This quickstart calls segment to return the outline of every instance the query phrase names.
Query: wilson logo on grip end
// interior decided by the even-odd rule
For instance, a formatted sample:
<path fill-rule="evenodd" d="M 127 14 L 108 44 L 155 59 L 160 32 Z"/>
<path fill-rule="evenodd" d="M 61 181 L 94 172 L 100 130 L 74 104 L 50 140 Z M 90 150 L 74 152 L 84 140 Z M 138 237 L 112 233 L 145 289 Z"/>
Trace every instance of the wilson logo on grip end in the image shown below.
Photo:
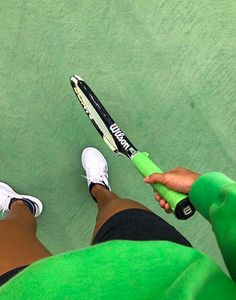
<path fill-rule="evenodd" d="M 192 213 L 192 209 L 189 205 L 183 209 L 184 216 L 185 214 L 186 216 Z"/>

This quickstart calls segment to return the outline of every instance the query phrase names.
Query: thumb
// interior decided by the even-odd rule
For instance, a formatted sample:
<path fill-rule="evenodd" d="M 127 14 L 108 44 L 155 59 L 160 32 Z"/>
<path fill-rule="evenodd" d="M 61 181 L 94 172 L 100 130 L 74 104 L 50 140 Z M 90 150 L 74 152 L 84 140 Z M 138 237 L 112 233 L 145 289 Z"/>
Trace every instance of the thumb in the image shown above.
<path fill-rule="evenodd" d="M 151 175 L 145 178 L 144 177 L 144 182 L 147 183 L 151 184 L 154 183 L 158 183 L 165 184 L 165 175 L 161 173 L 155 173 Z"/>

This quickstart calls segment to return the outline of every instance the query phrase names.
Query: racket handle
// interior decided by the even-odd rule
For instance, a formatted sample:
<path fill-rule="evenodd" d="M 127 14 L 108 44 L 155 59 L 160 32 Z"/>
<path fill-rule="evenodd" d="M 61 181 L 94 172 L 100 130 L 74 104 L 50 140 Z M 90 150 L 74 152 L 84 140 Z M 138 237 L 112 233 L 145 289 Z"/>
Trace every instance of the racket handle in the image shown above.
<path fill-rule="evenodd" d="M 154 183 L 156 184 L 151 184 L 156 192 L 168 202 L 174 215 L 179 219 L 187 219 L 191 217 L 195 212 L 195 208 L 191 203 L 187 195 L 168 189 L 166 186 L 159 183 Z M 145 177 L 149 176 L 154 173 L 163 173 L 163 171 L 154 163 L 150 160 L 147 153 L 138 152 L 132 156 L 132 160 L 134 164 L 140 173 Z"/>

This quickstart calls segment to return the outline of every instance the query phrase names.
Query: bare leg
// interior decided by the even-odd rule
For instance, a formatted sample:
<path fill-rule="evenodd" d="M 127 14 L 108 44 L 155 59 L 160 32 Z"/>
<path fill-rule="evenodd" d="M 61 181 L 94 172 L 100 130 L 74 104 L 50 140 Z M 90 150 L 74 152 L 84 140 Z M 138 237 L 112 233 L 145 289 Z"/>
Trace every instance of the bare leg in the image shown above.
<path fill-rule="evenodd" d="M 127 199 L 123 199 L 119 197 L 115 194 L 109 191 L 104 187 L 101 185 L 96 184 L 92 189 L 91 194 L 96 198 L 98 207 L 98 213 L 97 220 L 94 231 L 92 240 L 93 240 L 96 234 L 103 224 L 111 217 L 115 214 L 121 211 L 132 208 L 145 210 L 150 211 L 148 208 L 143 205 L 132 200 Z"/>
<path fill-rule="evenodd" d="M 38 260 L 52 255 L 39 241 L 36 236 L 36 226 L 37 228 L 36 218 L 32 214 L 27 206 L 20 200 L 19 200 L 12 203 L 10 212 L 4 219 L 0 221 L 0 231 L 1 235 L 0 252 L 0 257 L 1 261 L 0 268 L 0 275 L 1 275 L 15 268 L 30 264 Z"/>

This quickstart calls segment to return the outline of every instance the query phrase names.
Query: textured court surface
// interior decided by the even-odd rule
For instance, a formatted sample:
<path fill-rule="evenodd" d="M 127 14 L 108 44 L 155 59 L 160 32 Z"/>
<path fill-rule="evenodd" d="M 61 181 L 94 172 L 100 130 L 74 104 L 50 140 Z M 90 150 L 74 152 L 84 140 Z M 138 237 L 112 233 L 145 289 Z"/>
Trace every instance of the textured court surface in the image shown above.
<path fill-rule="evenodd" d="M 172 216 L 163 214 L 153 199 L 151 189 L 142 183 L 142 179 L 127 159 L 113 155 L 106 147 L 83 112 L 70 87 L 68 78 L 75 73 L 80 74 L 94 90 L 120 126 L 139 148 L 149 152 L 152 158 L 164 169 L 182 165 L 203 172 L 219 170 L 236 179 L 236 117 L 235 89 L 236 85 L 236 1 L 155 0 L 117 1 L 76 1 L 42 0 L 20 1 L 0 2 L 0 32 L 1 36 L 0 59 L 0 180 L 8 182 L 20 192 L 33 194 L 42 199 L 45 209 L 39 220 L 38 236 L 53 253 L 88 246 L 96 214 L 96 206 L 90 199 L 80 163 L 81 150 L 87 146 L 94 146 L 102 150 L 109 162 L 112 189 L 122 196 L 136 199 L 145 204 L 178 228 L 192 243 L 195 247 L 206 252 L 224 268 L 210 225 L 198 214 L 187 222 L 176 221 Z"/>

